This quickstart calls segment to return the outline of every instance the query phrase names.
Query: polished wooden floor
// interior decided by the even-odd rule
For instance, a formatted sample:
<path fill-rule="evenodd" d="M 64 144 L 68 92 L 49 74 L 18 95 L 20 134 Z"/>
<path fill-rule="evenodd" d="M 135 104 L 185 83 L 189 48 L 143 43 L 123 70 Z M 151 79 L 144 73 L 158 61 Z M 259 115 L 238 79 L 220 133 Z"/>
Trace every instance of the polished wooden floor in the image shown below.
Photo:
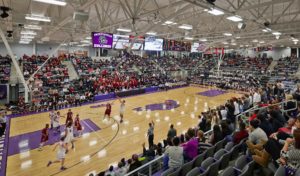
<path fill-rule="evenodd" d="M 75 150 L 71 150 L 66 156 L 66 164 L 67 170 L 60 172 L 59 168 L 60 164 L 54 164 L 49 167 L 46 167 L 47 162 L 56 158 L 56 152 L 52 152 L 53 146 L 45 146 L 43 151 L 34 150 L 24 153 L 14 155 L 8 157 L 7 168 L 7 175 L 12 176 L 40 176 L 59 175 L 78 176 L 87 175 L 92 172 L 98 172 L 107 169 L 109 165 L 115 164 L 124 156 L 127 160 L 133 153 L 142 153 L 142 143 L 147 142 L 146 132 L 148 128 L 148 123 L 153 119 L 155 123 L 155 144 L 165 138 L 170 124 L 174 124 L 179 134 L 185 131 L 190 127 L 198 125 L 198 116 L 204 110 L 208 108 L 224 104 L 227 99 L 241 95 L 234 92 L 230 92 L 213 97 L 208 97 L 197 95 L 196 93 L 208 90 L 208 88 L 190 87 L 185 87 L 164 92 L 160 92 L 129 97 L 126 100 L 125 123 L 121 124 L 107 122 L 102 120 L 103 115 L 105 108 L 90 108 L 91 104 L 71 109 L 75 114 L 79 113 L 82 119 L 89 118 L 102 129 L 99 131 L 90 133 L 76 140 L 75 145 Z M 12 119 L 11 121 L 10 136 L 32 132 L 41 129 L 47 123 L 49 123 L 49 116 L 47 112 L 34 115 L 30 115 Z M 148 112 L 136 112 L 131 109 L 153 103 L 160 103 L 170 99 L 180 102 L 180 106 L 173 111 L 167 110 Z M 112 108 L 112 115 L 118 115 L 120 102 L 116 100 Z M 61 110 L 62 115 L 66 114 L 67 110 Z M 64 123 L 65 119 L 61 118 L 61 123 Z"/>

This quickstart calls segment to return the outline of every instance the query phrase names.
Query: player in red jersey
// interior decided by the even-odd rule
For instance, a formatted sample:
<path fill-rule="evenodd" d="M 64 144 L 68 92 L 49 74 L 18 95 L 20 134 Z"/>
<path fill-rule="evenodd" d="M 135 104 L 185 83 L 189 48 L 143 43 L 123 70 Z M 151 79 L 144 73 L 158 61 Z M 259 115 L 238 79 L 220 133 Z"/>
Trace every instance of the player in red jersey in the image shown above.
<path fill-rule="evenodd" d="M 43 146 L 44 146 L 44 144 L 48 141 L 49 137 L 49 131 L 48 133 L 49 125 L 50 124 L 46 124 L 44 129 L 42 129 L 42 133 L 40 145 L 38 150 L 41 151 Z"/>
<path fill-rule="evenodd" d="M 75 128 L 77 132 L 79 138 L 80 136 L 81 138 L 82 133 L 82 129 L 83 130 L 81 125 L 80 122 L 79 114 L 77 114 L 75 118 L 74 125 Z"/>
<path fill-rule="evenodd" d="M 69 109 L 67 114 L 66 123 L 64 124 L 68 124 L 68 120 L 69 121 L 73 123 L 73 111 L 72 113 L 71 109 Z"/>
<path fill-rule="evenodd" d="M 106 109 L 104 115 L 104 120 L 107 116 L 108 117 L 110 121 L 111 115 L 111 104 L 109 103 L 106 104 Z"/>

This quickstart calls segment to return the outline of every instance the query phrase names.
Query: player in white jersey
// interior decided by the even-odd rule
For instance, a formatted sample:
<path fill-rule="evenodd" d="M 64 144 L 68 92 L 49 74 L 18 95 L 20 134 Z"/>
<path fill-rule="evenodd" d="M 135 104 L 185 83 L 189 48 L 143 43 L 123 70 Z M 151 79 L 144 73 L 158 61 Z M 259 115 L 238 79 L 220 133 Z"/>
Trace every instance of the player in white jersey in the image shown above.
<path fill-rule="evenodd" d="M 64 170 L 68 168 L 64 167 L 65 159 L 66 152 L 67 148 L 67 145 L 64 143 L 65 137 L 62 137 L 60 140 L 55 146 L 53 150 L 54 152 L 57 147 L 58 147 L 57 155 L 57 159 L 53 161 L 49 161 L 47 165 L 48 168 L 52 163 L 57 163 L 61 162 L 61 168 L 59 169 Z"/>
<path fill-rule="evenodd" d="M 120 106 L 120 116 L 121 120 L 120 118 L 120 123 L 124 122 L 123 121 L 124 114 L 125 110 L 125 100 L 123 100 L 119 99 L 120 103 L 121 103 Z"/>
<path fill-rule="evenodd" d="M 64 142 L 65 142 L 67 146 L 69 142 L 70 144 L 71 142 L 72 148 L 73 150 L 74 146 L 74 135 L 73 124 L 72 122 L 68 122 L 68 123 L 65 130 L 65 138 Z M 68 151 L 68 147 L 66 152 L 67 153 Z"/>
<path fill-rule="evenodd" d="M 50 129 L 53 129 L 53 124 L 54 118 L 56 115 L 55 111 L 53 110 L 51 110 L 50 114 L 49 112 L 50 124 Z"/>
<path fill-rule="evenodd" d="M 53 123 L 53 127 L 55 130 L 55 132 L 60 133 L 60 113 L 58 110 L 55 116 L 54 115 Z"/>

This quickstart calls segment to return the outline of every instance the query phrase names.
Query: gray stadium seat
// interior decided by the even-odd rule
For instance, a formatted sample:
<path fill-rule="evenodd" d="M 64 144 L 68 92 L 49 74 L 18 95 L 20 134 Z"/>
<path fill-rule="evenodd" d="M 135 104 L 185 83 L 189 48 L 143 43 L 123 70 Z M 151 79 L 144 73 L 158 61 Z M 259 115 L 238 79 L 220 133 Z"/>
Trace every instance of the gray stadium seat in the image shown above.
<path fill-rule="evenodd" d="M 215 144 L 215 152 L 219 151 L 222 147 L 223 149 L 223 145 L 226 139 L 224 139 L 220 141 Z"/>
<path fill-rule="evenodd" d="M 225 149 L 225 150 L 230 151 L 234 145 L 234 143 L 232 142 L 230 142 L 226 144 Z"/>
<path fill-rule="evenodd" d="M 178 170 L 174 170 L 176 171 L 169 174 L 167 175 L 170 176 L 180 176 L 180 174 L 181 168 L 176 169 Z"/>
<path fill-rule="evenodd" d="M 242 169 L 247 165 L 248 161 L 247 160 L 247 156 L 246 155 L 243 155 L 239 156 L 236 160 L 234 165 L 236 166 L 234 167 L 240 170 L 244 170 Z"/>
<path fill-rule="evenodd" d="M 220 162 L 222 161 L 219 160 L 217 161 L 216 161 L 209 166 L 208 170 L 208 174 L 206 175 L 211 176 L 218 176 Z"/>
<path fill-rule="evenodd" d="M 212 157 L 214 153 L 215 147 L 216 146 L 213 146 L 209 148 L 206 150 L 206 153 L 205 158 Z"/>
<path fill-rule="evenodd" d="M 228 167 L 219 175 L 222 176 L 234 176 L 234 168 L 232 167 Z"/>
<path fill-rule="evenodd" d="M 205 157 L 206 153 L 207 152 L 205 152 L 201 154 L 196 157 L 193 161 L 193 167 L 200 167 Z"/>
<path fill-rule="evenodd" d="M 231 151 L 227 153 L 222 156 L 221 159 L 220 168 L 221 170 L 226 168 L 229 164 L 230 159 L 231 157 L 232 151 Z"/>
<path fill-rule="evenodd" d="M 252 161 L 250 162 L 243 168 L 242 173 L 238 176 L 252 176 L 253 174 L 254 169 L 255 165 L 255 161 Z"/>
<path fill-rule="evenodd" d="M 186 176 L 198 176 L 200 173 L 200 169 L 197 167 L 193 169 L 189 172 L 188 172 Z"/>
<path fill-rule="evenodd" d="M 185 175 L 191 170 L 192 170 L 193 166 L 193 161 L 191 161 L 189 162 L 184 164 L 181 168 L 181 170 L 180 175 L 184 176 Z"/>
<path fill-rule="evenodd" d="M 202 168 L 206 170 L 207 170 L 212 163 L 214 163 L 214 159 L 211 157 L 210 157 L 206 159 L 202 162 L 201 167 Z"/>
<path fill-rule="evenodd" d="M 218 151 L 214 154 L 214 159 L 219 160 L 220 160 L 223 155 L 227 153 L 224 149 L 222 149 Z"/>
<path fill-rule="evenodd" d="M 239 154 L 239 151 L 240 145 L 236 145 L 230 150 L 232 151 L 231 160 L 233 160 L 237 158 Z"/>
<path fill-rule="evenodd" d="M 285 168 L 282 166 L 280 166 L 275 173 L 275 175 L 273 176 L 285 176 Z"/>
<path fill-rule="evenodd" d="M 170 168 L 166 170 L 160 175 L 163 176 L 167 176 L 173 172 L 177 170 L 173 168 Z"/>

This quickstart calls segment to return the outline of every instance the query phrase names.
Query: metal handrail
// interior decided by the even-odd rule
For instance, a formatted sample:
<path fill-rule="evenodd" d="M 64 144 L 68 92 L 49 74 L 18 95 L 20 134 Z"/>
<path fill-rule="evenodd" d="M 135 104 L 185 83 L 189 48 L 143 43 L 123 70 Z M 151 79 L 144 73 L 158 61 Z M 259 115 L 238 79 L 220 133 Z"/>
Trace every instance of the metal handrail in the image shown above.
<path fill-rule="evenodd" d="M 295 103 L 295 107 L 290 109 L 284 110 L 285 109 L 281 109 L 282 114 L 283 113 L 291 111 L 296 110 L 298 106 L 297 107 L 298 102 L 295 100 L 288 100 L 283 102 L 282 102 L 269 105 L 268 106 L 260 107 L 255 106 L 251 108 L 246 111 L 243 112 L 236 116 L 236 123 L 238 123 L 238 121 L 239 117 L 244 116 L 246 116 L 246 113 L 252 112 L 258 110 L 265 109 L 273 106 L 277 106 L 280 105 L 280 106 L 288 103 L 289 102 L 293 102 Z"/>
<path fill-rule="evenodd" d="M 149 168 L 149 170 L 152 169 L 151 164 L 154 163 L 158 162 L 160 160 L 164 158 L 162 157 L 166 156 L 164 154 L 160 156 L 141 166 L 138 168 L 124 175 L 126 176 L 130 176 L 130 175 L 135 173 L 138 172 L 138 171 L 143 169 L 147 167 L 147 166 L 151 166 Z M 204 136 L 205 136 L 211 133 L 213 131 L 211 130 L 210 130 L 206 132 L 205 131 Z M 151 175 L 151 173 L 153 172 L 149 171 L 149 175 Z"/>

